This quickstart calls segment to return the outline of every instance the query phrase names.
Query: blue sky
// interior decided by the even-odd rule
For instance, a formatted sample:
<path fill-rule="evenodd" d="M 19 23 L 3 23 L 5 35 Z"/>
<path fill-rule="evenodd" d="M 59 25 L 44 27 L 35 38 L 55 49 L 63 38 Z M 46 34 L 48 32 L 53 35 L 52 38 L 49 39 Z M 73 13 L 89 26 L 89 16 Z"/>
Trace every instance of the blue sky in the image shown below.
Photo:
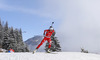
<path fill-rule="evenodd" d="M 23 33 L 23 39 L 24 41 L 28 39 L 29 38 L 33 37 L 35 35 L 42 35 L 44 30 L 44 29 L 48 29 L 51 24 L 52 21 L 56 22 L 55 23 L 54 29 L 55 28 L 56 30 L 59 24 L 59 21 L 55 18 L 52 16 L 51 15 L 49 12 L 44 12 L 47 11 L 47 7 L 45 10 L 44 0 L 0 0 L 0 17 L 2 21 L 8 21 L 9 25 L 9 27 L 13 26 L 14 28 L 18 28 L 20 29 L 21 27 L 22 31 L 26 31 L 26 33 Z"/>

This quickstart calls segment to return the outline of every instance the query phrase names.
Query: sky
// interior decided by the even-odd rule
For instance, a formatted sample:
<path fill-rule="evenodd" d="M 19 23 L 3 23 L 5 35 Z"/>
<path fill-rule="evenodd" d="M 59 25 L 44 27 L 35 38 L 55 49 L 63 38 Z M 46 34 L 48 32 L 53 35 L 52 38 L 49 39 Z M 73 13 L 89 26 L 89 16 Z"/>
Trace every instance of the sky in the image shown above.
<path fill-rule="evenodd" d="M 61 14 L 63 15 L 62 19 L 63 21 L 58 30 L 59 30 L 59 34 L 58 34 L 61 41 L 62 39 L 61 43 L 62 49 L 65 51 L 80 51 L 82 47 L 83 48 L 88 51 L 94 53 L 94 52 L 96 53 L 100 53 L 100 6 L 99 8 L 100 4 L 100 1 L 98 0 L 67 0 L 65 3 L 65 0 L 63 0 L 61 6 L 62 6 L 61 10 L 62 12 Z"/>
<path fill-rule="evenodd" d="M 22 28 L 22 30 L 23 32 L 26 31 L 26 33 L 23 33 L 23 40 L 25 41 L 26 40 L 29 38 L 33 37 L 35 35 L 42 35 L 44 30 L 44 29 L 48 29 L 51 24 L 52 20 L 53 21 L 55 22 L 54 26 L 54 30 L 55 28 L 57 34 L 56 35 L 58 38 L 61 44 L 62 50 L 65 51 L 80 51 L 81 48 L 83 48 L 89 51 L 90 52 L 100 53 L 100 16 L 100 1 L 98 0 L 19 0 L 21 1 L 17 0 L 0 0 L 0 17 L 2 21 L 7 21 L 9 22 L 9 26 L 13 26 L 15 28 Z"/>
<path fill-rule="evenodd" d="M 46 4 L 44 0 L 43 1 L 37 0 L 29 0 L 31 1 L 25 0 L 20 0 L 22 1 L 16 0 L 8 0 L 10 1 L 6 0 L 0 0 L 0 16 L 1 20 L 5 22 L 8 21 L 9 25 L 9 27 L 14 26 L 12 27 L 16 28 L 20 29 L 21 28 L 23 32 L 26 31 L 26 33 L 23 33 L 23 39 L 24 41 L 34 36 L 35 35 L 42 35 L 44 30 L 50 28 L 48 27 L 52 24 L 50 23 L 54 21 L 56 24 L 54 27 L 55 27 L 55 30 L 58 26 L 56 25 L 59 25 L 59 22 L 57 18 L 52 17 L 53 15 L 52 16 L 49 12 L 45 12 L 50 10 L 47 10 L 47 7 L 45 7 L 45 5 Z"/>

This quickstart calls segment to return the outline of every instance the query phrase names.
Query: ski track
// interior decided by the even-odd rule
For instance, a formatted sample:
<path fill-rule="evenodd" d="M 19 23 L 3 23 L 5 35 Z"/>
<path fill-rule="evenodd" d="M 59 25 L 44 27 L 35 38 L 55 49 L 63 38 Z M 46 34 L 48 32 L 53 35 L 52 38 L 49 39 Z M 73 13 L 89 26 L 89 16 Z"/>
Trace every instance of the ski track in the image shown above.
<path fill-rule="evenodd" d="M 87 53 L 89 54 L 85 53 L 75 52 L 62 52 L 48 53 L 42 52 L 38 52 L 34 54 L 30 53 L 0 53 L 0 60 L 100 60 L 100 55 L 96 54 Z"/>

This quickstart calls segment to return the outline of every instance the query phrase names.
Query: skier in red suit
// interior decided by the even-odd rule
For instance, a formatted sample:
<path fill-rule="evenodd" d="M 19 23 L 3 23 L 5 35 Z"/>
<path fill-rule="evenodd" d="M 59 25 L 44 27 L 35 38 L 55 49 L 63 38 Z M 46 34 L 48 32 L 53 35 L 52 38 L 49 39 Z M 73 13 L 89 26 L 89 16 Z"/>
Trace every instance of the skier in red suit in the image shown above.
<path fill-rule="evenodd" d="M 50 28 L 46 30 L 44 30 L 44 35 L 43 33 L 44 37 L 44 38 L 41 42 L 33 52 L 34 54 L 38 49 L 45 41 L 47 41 L 49 42 L 49 44 L 48 48 L 51 48 L 51 41 L 52 43 L 51 38 L 52 34 L 55 32 L 52 26 L 50 26 Z M 49 50 L 49 52 L 50 52 L 50 51 Z"/>

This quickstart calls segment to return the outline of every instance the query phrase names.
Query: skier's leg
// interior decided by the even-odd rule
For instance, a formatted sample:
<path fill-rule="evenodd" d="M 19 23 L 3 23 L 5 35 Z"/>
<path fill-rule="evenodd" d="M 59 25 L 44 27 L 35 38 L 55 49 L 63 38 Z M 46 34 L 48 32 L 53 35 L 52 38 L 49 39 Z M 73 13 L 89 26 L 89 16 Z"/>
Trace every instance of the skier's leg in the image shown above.
<path fill-rule="evenodd" d="M 36 49 L 33 51 L 33 55 L 37 50 L 39 49 Z"/>
<path fill-rule="evenodd" d="M 33 52 L 33 54 L 37 51 L 40 46 L 46 41 L 46 38 L 44 38 L 41 42 Z"/>
<path fill-rule="evenodd" d="M 51 49 L 51 45 L 52 41 L 51 43 L 51 38 L 49 38 L 46 40 L 50 43 L 49 44 L 47 52 L 50 53 L 51 52 L 50 47 Z"/>
<path fill-rule="evenodd" d="M 46 40 L 46 39 L 45 37 L 37 47 L 36 49 L 38 49 Z"/>
<path fill-rule="evenodd" d="M 51 44 L 52 42 L 50 37 L 48 41 L 49 43 L 48 49 L 49 48 L 51 48 Z"/>

